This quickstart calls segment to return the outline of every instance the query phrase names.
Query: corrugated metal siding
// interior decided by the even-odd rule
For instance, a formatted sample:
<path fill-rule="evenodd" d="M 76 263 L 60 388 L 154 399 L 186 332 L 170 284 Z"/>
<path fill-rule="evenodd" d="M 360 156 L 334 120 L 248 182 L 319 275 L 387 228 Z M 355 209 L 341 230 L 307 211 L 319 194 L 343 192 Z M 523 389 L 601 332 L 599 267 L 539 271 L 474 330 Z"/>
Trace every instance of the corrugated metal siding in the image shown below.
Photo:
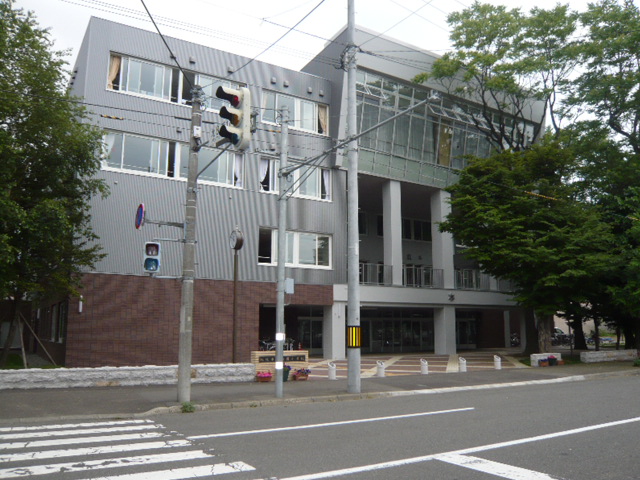
<path fill-rule="evenodd" d="M 239 255 L 240 279 L 250 281 L 276 281 L 276 267 L 258 264 L 258 228 L 277 226 L 277 195 L 259 192 L 259 151 L 268 151 L 271 144 L 279 149 L 280 141 L 276 126 L 258 123 L 250 153 L 245 154 L 244 189 L 207 184 L 199 184 L 197 223 L 197 278 L 231 280 L 233 273 L 233 253 L 227 240 L 230 233 L 237 224 L 245 234 L 245 244 Z M 74 83 L 74 93 L 85 98 L 94 112 L 124 118 L 120 120 L 96 117 L 96 122 L 104 128 L 188 143 L 191 107 L 107 90 L 106 81 L 110 53 L 115 52 L 156 62 L 171 65 L 168 51 L 156 34 L 93 17 L 75 69 L 86 81 Z M 158 238 L 182 239 L 182 229 L 148 223 L 138 232 L 134 227 L 134 217 L 137 206 L 144 202 L 151 220 L 177 222 L 184 218 L 186 181 L 149 175 L 105 170 L 100 173 L 112 190 L 107 199 L 95 198 L 92 202 L 93 226 L 108 257 L 97 263 L 95 271 L 104 273 L 142 275 L 143 242 Z M 288 229 L 332 234 L 333 270 L 288 269 L 287 274 L 299 283 L 323 284 L 344 283 L 346 279 L 346 218 L 345 171 L 332 170 L 333 201 L 327 202 L 293 198 L 289 200 Z M 318 77 L 254 61 L 229 79 L 248 84 L 252 92 L 254 106 L 259 106 L 262 87 L 324 103 L 331 102 L 330 82 Z M 218 77 L 227 77 L 229 65 L 237 68 L 246 63 L 248 59 L 176 39 L 167 39 L 183 68 Z M 303 158 L 315 155 L 330 147 L 331 138 L 293 131 L 289 137 L 291 157 Z M 160 275 L 177 276 L 181 274 L 182 242 L 163 241 L 162 246 L 162 269 Z M 220 117 L 211 112 L 203 112 L 204 140 L 212 140 Z M 189 56 L 196 59 L 196 64 L 189 64 Z"/>

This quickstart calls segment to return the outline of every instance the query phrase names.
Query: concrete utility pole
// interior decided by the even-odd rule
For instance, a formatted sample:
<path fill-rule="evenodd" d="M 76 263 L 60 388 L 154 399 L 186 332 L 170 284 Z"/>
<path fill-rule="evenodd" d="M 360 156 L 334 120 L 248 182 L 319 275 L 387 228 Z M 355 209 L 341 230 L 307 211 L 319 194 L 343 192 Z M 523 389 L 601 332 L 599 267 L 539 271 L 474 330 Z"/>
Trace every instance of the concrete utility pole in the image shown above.
<path fill-rule="evenodd" d="M 356 56 L 357 48 L 355 44 L 355 0 L 348 0 L 347 50 L 345 57 L 347 64 L 347 97 L 348 101 L 347 110 L 347 135 L 350 140 L 348 147 L 348 174 L 347 179 L 348 195 L 347 199 L 348 207 L 348 255 L 347 259 L 348 279 L 347 329 L 348 393 L 360 393 L 361 389 L 360 367 L 361 362 L 360 297 L 359 269 L 358 188 L 358 143 L 356 139 L 357 131 L 356 94 L 356 77 L 357 69 Z"/>
<path fill-rule="evenodd" d="M 280 163 L 278 172 L 279 180 L 279 192 L 278 205 L 279 209 L 278 222 L 277 249 L 278 258 L 277 271 L 276 333 L 276 358 L 275 367 L 276 371 L 275 382 L 277 398 L 283 398 L 283 378 L 285 330 L 284 315 L 285 285 L 286 241 L 287 207 L 287 192 L 289 185 L 288 179 L 290 174 L 286 170 L 288 162 L 288 127 L 289 115 L 288 106 L 283 106 L 280 111 L 281 119 L 281 142 Z"/>
<path fill-rule="evenodd" d="M 181 302 L 180 315 L 178 374 L 178 403 L 190 402 L 191 392 L 192 331 L 193 327 L 194 291 L 195 269 L 195 248 L 198 154 L 201 142 L 201 134 L 202 114 L 201 109 L 203 93 L 201 87 L 197 85 L 193 87 L 190 150 L 188 169 L 185 214 Z"/>

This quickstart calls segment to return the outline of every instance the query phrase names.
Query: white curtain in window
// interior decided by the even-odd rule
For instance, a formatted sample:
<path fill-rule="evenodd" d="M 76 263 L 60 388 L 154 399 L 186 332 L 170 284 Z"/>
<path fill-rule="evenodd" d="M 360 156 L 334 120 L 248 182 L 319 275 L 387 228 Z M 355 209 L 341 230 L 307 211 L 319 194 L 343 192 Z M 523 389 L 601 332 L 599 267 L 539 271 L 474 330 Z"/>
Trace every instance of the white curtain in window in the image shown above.
<path fill-rule="evenodd" d="M 237 154 L 235 156 L 235 166 L 234 171 L 235 177 L 235 181 L 234 185 L 241 188 L 243 187 L 243 159 L 244 159 L 243 155 Z"/>
<path fill-rule="evenodd" d="M 323 199 L 331 201 L 331 194 L 330 175 L 330 171 L 327 169 L 322 169 L 322 189 L 321 194 L 323 195 Z"/>
<path fill-rule="evenodd" d="M 269 166 L 270 160 L 267 158 L 261 158 L 259 167 L 260 179 L 261 189 L 264 189 L 263 185 L 269 170 Z"/>

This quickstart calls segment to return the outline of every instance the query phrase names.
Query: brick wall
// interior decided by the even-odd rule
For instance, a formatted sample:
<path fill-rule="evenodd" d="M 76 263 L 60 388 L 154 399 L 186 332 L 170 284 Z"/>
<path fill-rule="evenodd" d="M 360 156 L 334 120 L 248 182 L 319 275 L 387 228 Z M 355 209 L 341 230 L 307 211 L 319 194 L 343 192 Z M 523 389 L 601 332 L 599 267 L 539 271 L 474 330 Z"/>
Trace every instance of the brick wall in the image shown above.
<path fill-rule="evenodd" d="M 74 367 L 161 365 L 177 365 L 181 294 L 181 283 L 177 280 L 135 276 L 86 274 L 83 284 L 83 312 L 78 312 L 78 298 L 70 301 L 66 351 L 66 366 Z M 195 285 L 195 299 L 193 326 L 193 348 L 192 363 L 230 363 L 232 358 L 233 281 L 196 280 Z M 276 285 L 271 283 L 238 282 L 237 322 L 238 342 L 237 360 L 244 363 L 250 361 L 250 352 L 258 346 L 259 309 L 261 303 L 276 304 Z M 296 294 L 287 297 L 287 303 L 302 305 L 332 305 L 332 286 L 296 285 Z"/>

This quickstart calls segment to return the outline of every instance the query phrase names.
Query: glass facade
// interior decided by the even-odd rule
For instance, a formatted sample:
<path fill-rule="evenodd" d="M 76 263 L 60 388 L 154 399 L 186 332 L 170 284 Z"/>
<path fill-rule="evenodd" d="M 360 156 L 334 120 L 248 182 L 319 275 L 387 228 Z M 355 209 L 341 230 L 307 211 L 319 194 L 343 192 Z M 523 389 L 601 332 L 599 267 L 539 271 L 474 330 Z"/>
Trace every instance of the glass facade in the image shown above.
<path fill-rule="evenodd" d="M 359 70 L 357 77 L 357 112 L 359 133 L 428 98 L 430 102 L 372 131 L 360 138 L 359 170 L 381 176 L 439 187 L 444 187 L 456 181 L 457 177 L 456 171 L 465 167 L 464 155 L 488 156 L 491 150 L 489 142 L 474 124 L 473 118 L 477 118 L 481 111 L 472 105 L 455 102 L 421 86 L 401 83 L 387 77 Z M 524 131 L 533 133 L 533 125 L 525 125 Z"/>

